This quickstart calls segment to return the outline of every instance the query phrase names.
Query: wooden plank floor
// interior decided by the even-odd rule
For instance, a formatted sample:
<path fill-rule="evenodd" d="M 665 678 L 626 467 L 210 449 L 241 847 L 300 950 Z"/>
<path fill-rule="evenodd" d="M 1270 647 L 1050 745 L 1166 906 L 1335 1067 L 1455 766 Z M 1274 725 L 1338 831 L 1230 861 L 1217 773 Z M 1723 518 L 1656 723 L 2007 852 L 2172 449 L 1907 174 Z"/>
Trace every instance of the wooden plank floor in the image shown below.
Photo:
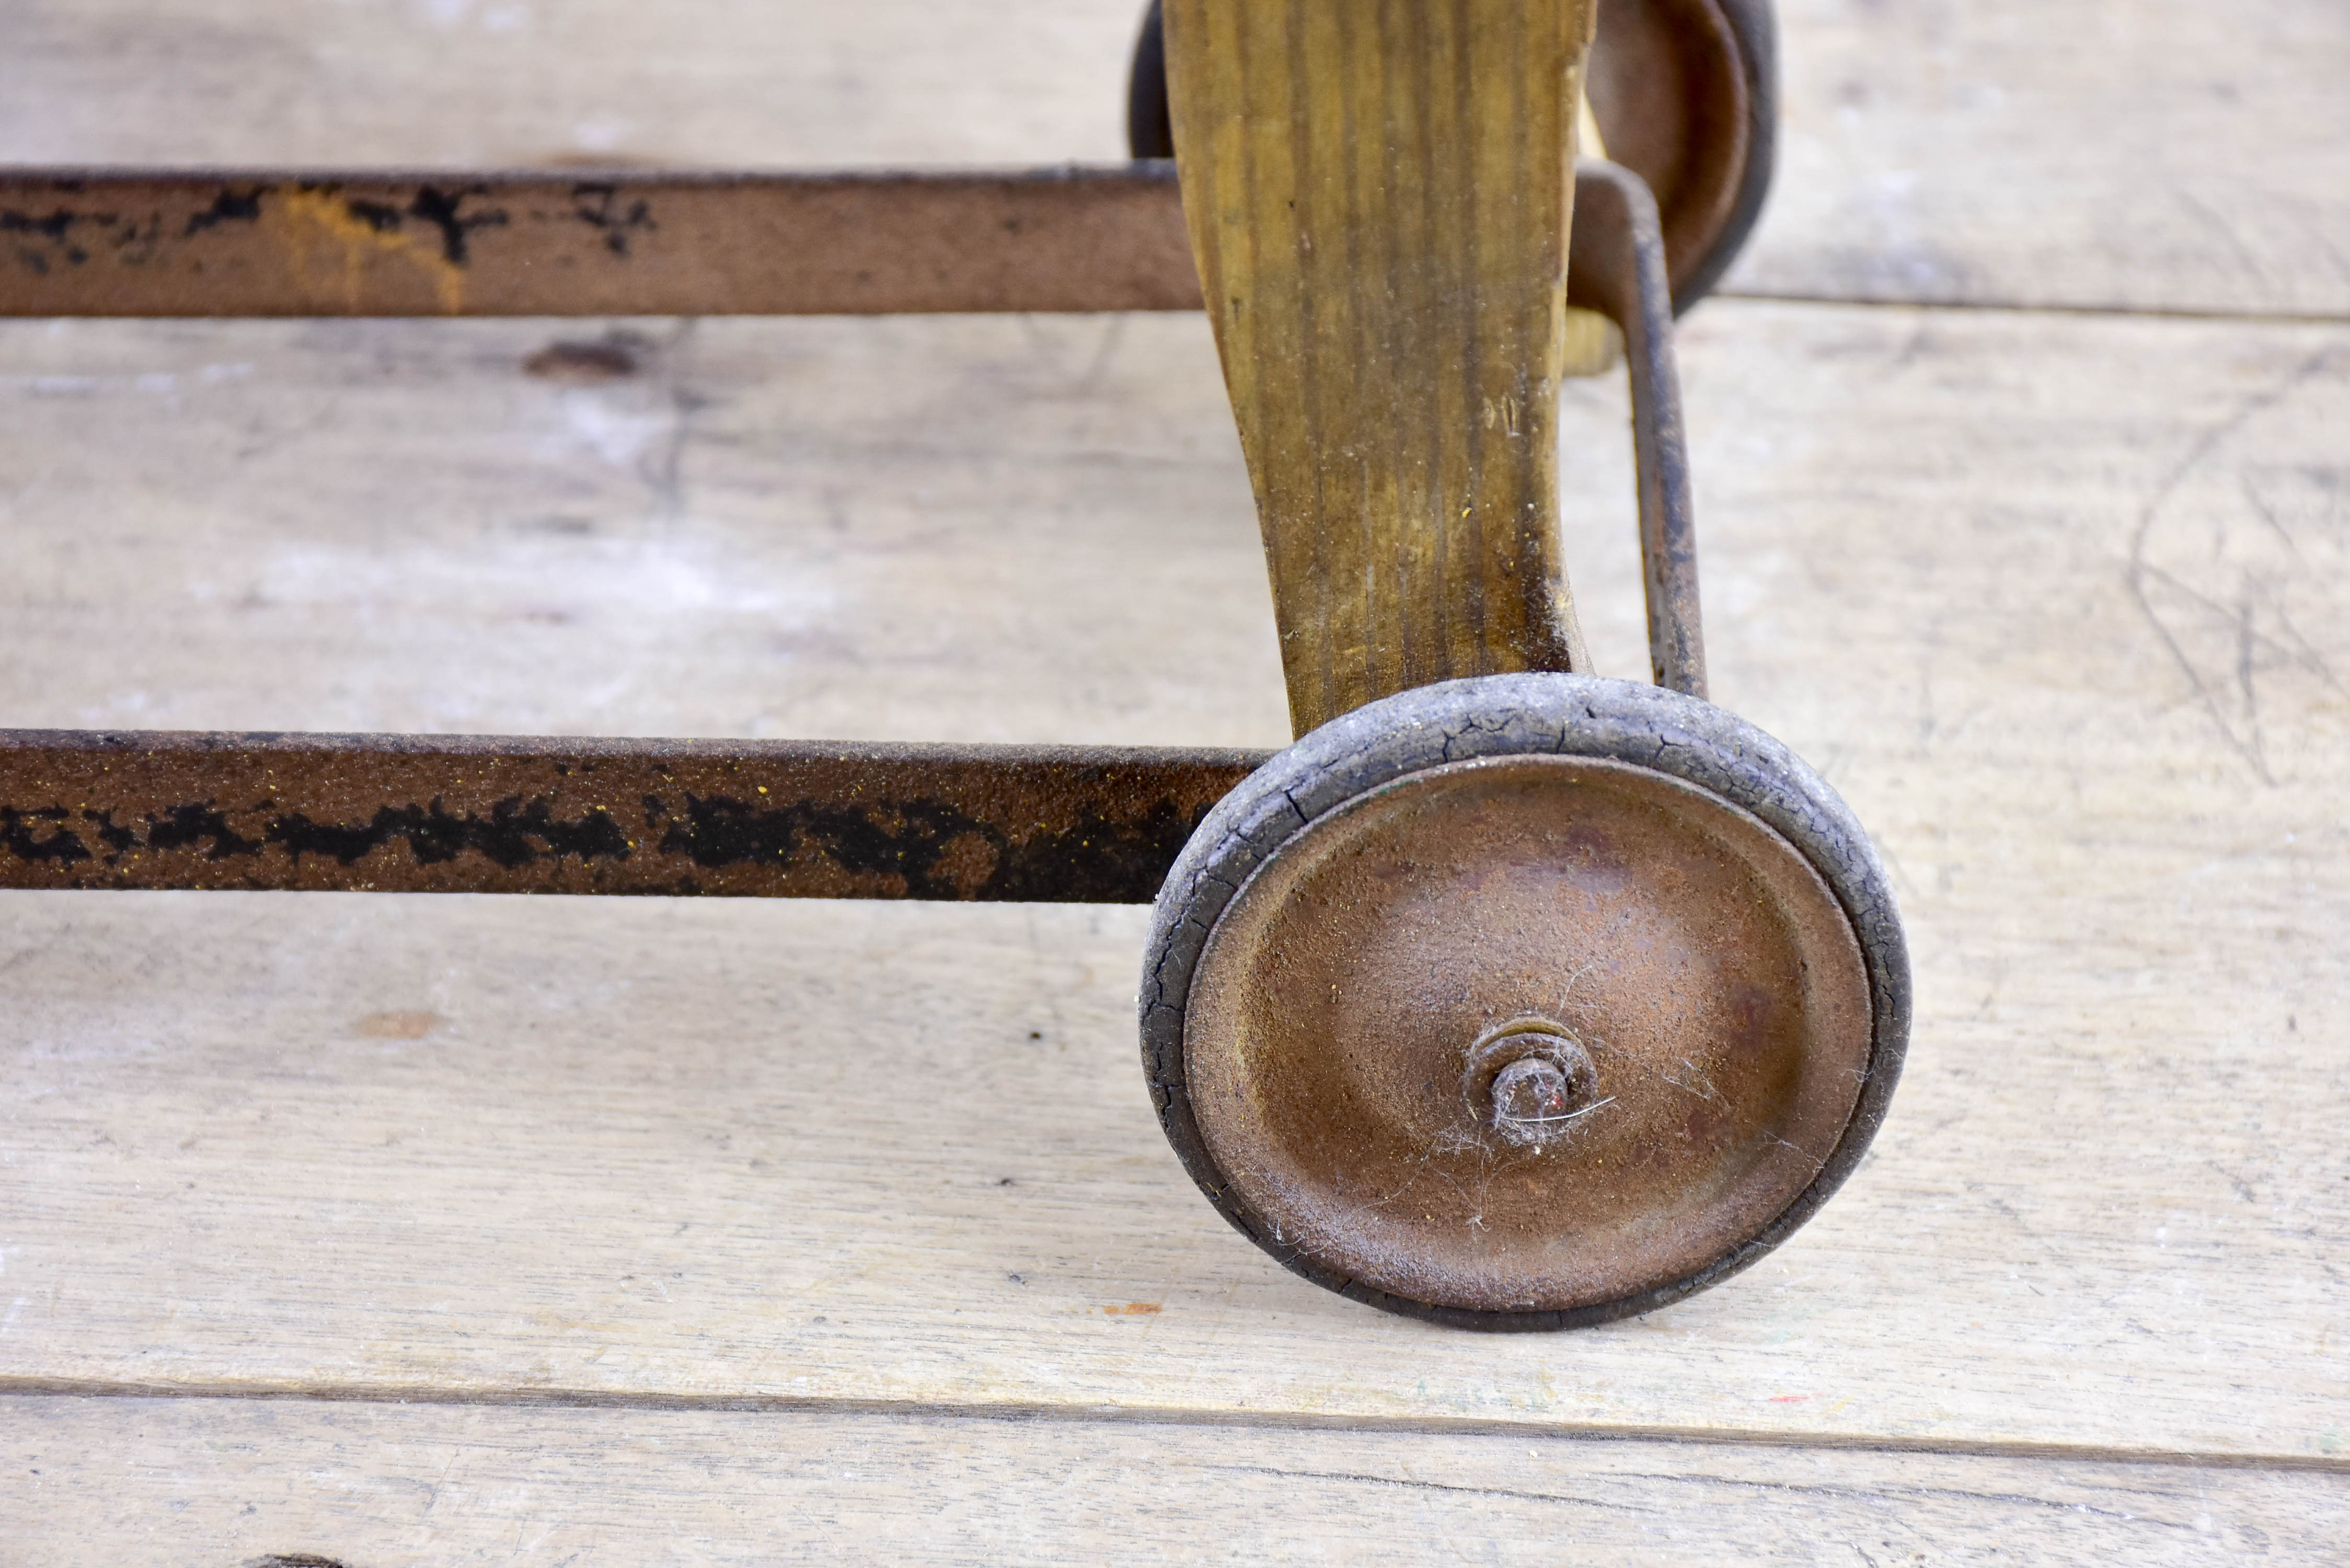
<path fill-rule="evenodd" d="M 1565 1336 L 1467 1336 L 1373 1314 L 1295 1282 L 1228 1231 L 1181 1178 L 1144 1100 L 1130 1023 L 1142 910 L 307 896 L 5 895 L 0 923 L 0 1563 L 230 1563 L 306 1552 L 348 1563 L 1473 1557 L 1499 1562 L 2324 1562 L 2350 1526 L 2350 14 L 2314 0 L 2229 18 L 2182 4 L 1884 7 L 1786 5 L 1789 156 L 1754 254 L 1683 335 L 1717 695 L 1818 763 L 1875 832 L 1898 880 L 1919 966 L 1913 1061 L 1877 1148 L 1844 1194 L 1778 1255 L 1724 1287 L 1640 1321 Z M 1204 320 L 1141 318 L 660 322 L 0 324 L 0 709 L 8 723 L 1279 744 L 1285 726 L 1260 549 Z M 39 1 L 0 67 L 0 155 L 20 160 L 1007 161 L 1116 156 L 1124 5 L 668 6 Z M 1641 663 L 1621 381 L 1568 389 L 1569 562 L 1596 652 L 1617 673 Z M 640 368 L 601 382 L 531 373 L 549 341 L 615 332 Z"/>

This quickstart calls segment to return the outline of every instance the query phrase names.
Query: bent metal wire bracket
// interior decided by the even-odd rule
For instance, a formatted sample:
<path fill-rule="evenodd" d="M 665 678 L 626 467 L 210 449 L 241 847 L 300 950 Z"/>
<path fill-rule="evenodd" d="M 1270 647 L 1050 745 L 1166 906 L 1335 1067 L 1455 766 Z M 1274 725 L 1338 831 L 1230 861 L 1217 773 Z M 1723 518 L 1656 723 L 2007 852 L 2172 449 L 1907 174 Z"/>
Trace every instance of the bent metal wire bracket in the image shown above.
<path fill-rule="evenodd" d="M 403 736 L 0 731 L 0 888 L 547 892 L 1148 903 L 1208 809 L 1270 753 L 1190 750 Z M 465 175 L 20 171 L 0 174 L 0 315 L 15 317 L 415 317 L 1064 312 L 1200 309 L 1201 296 L 1171 163 L 1005 173 Z M 1662 237 L 1648 187 L 1615 164 L 1579 165 L 1568 296 L 1618 323 L 1628 348 L 1652 669 L 1659 686 L 1704 695 L 1693 537 Z"/>

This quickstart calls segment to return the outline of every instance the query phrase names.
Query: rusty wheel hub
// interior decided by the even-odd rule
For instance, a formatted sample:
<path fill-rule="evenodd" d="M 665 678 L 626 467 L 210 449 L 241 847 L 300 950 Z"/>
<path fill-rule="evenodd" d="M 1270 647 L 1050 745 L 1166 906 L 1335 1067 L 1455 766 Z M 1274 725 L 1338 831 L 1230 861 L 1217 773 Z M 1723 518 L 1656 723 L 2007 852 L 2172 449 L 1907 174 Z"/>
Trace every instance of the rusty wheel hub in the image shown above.
<path fill-rule="evenodd" d="M 1247 1202 L 1336 1270 L 1394 1294 L 1493 1311 L 1562 1310 L 1640 1292 L 1696 1269 L 1783 1210 L 1825 1164 L 1850 1115 L 1870 1048 L 1867 983 L 1848 922 L 1815 871 L 1751 815 L 1667 775 L 1617 762 L 1530 755 L 1454 763 L 1418 774 L 1325 817 L 1284 847 L 1224 912 L 1194 977 L 1186 1070 L 1208 1147 Z"/>

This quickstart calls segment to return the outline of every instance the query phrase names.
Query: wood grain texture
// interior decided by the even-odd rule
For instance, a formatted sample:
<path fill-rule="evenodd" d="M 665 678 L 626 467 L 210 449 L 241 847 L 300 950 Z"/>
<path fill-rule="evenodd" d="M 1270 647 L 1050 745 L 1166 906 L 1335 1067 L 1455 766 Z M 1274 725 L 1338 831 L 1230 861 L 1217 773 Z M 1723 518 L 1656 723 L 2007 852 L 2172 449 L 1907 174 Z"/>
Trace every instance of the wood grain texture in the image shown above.
<path fill-rule="evenodd" d="M 0 328 L 0 395 L 8 400 L 7 719 L 22 726 L 346 730 L 1281 745 L 1288 735 L 1260 545 L 1204 319 L 1144 317 L 582 323 L 17 323 Z M 1617 493 L 1606 536 L 1631 537 L 1629 493 Z"/>
<path fill-rule="evenodd" d="M 2334 329 L 1721 304 L 1685 341 L 1720 697 L 1822 764 L 1879 838 L 1906 903 L 1920 1010 L 1908 1073 L 1869 1162 L 1823 1215 L 1760 1270 L 1664 1314 L 1590 1334 L 1495 1342 L 1382 1318 L 1295 1282 L 1223 1228 L 1191 1193 L 1150 1120 L 1131 1033 L 1141 911 L 48 894 L 5 898 L 0 1360 L 12 1385 L 1047 1405 L 1591 1429 L 2043 1445 L 2340 1461 L 2350 1396 L 2337 1240 L 2350 1221 L 2339 1126 L 2350 1098 L 2350 836 L 2334 784 L 2350 747 L 2341 461 L 2350 340 Z M 1097 373 L 1104 323 L 714 324 L 683 378 L 555 388 L 519 370 L 544 327 L 21 329 L 4 456 L 12 512 L 5 704 L 38 723 L 149 705 L 197 722 L 563 727 L 1249 742 L 1283 723 L 1253 531 L 1203 322 L 1134 323 Z M 1637 671 L 1642 645 L 1624 452 L 1576 480 L 1567 512 L 1601 657 Z M 586 442 L 635 417 L 659 454 L 678 390 L 702 397 L 671 492 Z M 1621 420 L 1620 387 L 1568 388 L 1570 439 Z M 114 460 L 66 438 L 104 410 Z"/>
<path fill-rule="evenodd" d="M 878 0 L 850 8 L 812 0 L 747 5 L 730 0 L 365 0 L 323 5 L 302 0 L 18 0 L 9 7 L 10 48 L 0 71 L 0 139 L 13 161 L 367 165 L 432 168 L 657 162 L 753 168 L 1106 161 L 1124 157 L 1125 71 L 1142 7 L 1137 0 L 1047 0 L 1010 8 L 939 0 Z"/>
<path fill-rule="evenodd" d="M 1409 687 L 1476 674 L 1587 667 L 1556 552 L 1557 422 L 1575 110 L 1595 14 L 1588 5 L 1480 0 L 1451 7 L 1350 5 L 1345 0 L 1174 0 L 1165 7 L 1170 100 L 1187 223 L 1256 496 L 1295 732 Z"/>
<path fill-rule="evenodd" d="M 2350 316 L 2350 10 L 2334 0 L 2278 0 L 2253 6 L 2214 6 L 2193 0 L 2069 0 L 2064 5 L 1960 0 L 1780 0 L 1783 117 L 1773 195 L 1748 256 L 1724 281 L 1728 291 L 1812 297 L 2257 315 Z"/>
<path fill-rule="evenodd" d="M 597 1567 L 652 1562 L 861 1563 L 1466 1561 L 1503 1564 L 1612 1563 L 2174 1565 L 2241 1560 L 2322 1562 L 2350 1526 L 2350 1482 L 2326 1473 L 1668 1442 L 1539 1439 L 1221 1426 L 839 1414 L 371 1406 L 289 1401 L 0 1399 L 0 1506 L 9 1509 L 13 1568 L 180 1568 L 307 1552 L 359 1568 L 444 1568 L 527 1561 Z"/>
<path fill-rule="evenodd" d="M 941 0 L 875 0 L 855 6 L 675 0 L 652 8 L 621 0 L 380 0 L 328 6 L 304 0 L 17 0 L 0 70 L 0 145 L 12 161 L 468 166 L 631 161 L 774 168 L 1105 161 L 1122 157 L 1123 82 L 1140 0 L 1040 0 L 1007 10 Z M 2339 150 L 2350 137 L 2350 17 L 2334 0 L 2216 7 L 2192 0 L 1779 1 L 1785 121 L 1771 205 L 1732 289 L 1807 296 L 2329 316 L 2350 314 L 2350 191 Z"/>

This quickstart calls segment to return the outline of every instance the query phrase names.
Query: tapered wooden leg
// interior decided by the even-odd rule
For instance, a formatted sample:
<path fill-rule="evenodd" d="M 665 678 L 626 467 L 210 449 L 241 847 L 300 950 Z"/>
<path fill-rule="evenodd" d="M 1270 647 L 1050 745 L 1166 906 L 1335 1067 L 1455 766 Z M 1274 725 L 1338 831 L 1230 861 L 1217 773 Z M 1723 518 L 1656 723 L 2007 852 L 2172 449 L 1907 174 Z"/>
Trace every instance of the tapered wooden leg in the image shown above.
<path fill-rule="evenodd" d="M 1298 733 L 1386 694 L 1459 676 L 1587 667 L 1557 554 L 1555 421 L 1579 75 L 1594 26 L 1592 0 L 1167 0 L 1165 29 L 1173 129 L 1188 223 L 1258 504 L 1274 589 L 1293 721 Z"/>

